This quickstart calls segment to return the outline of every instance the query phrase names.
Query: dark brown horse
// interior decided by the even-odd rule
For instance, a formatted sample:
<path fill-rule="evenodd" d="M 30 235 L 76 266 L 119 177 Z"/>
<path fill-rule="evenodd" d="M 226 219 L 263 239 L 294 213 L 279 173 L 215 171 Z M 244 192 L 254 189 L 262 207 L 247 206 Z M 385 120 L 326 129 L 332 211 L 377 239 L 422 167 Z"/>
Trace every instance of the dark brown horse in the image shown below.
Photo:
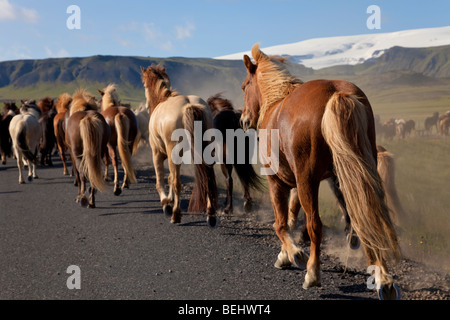
<path fill-rule="evenodd" d="M 41 160 L 40 162 L 41 166 L 53 166 L 52 160 L 51 156 L 56 144 L 56 139 L 53 122 L 56 115 L 56 111 L 53 99 L 49 97 L 45 97 L 44 99 L 40 100 L 37 104 L 41 111 L 41 117 L 39 120 L 42 130 L 42 137 L 40 145 Z"/>
<path fill-rule="evenodd" d="M 54 118 L 53 124 L 56 141 L 60 155 L 63 165 L 63 175 L 69 175 L 68 168 L 67 170 L 66 152 L 68 149 L 65 139 L 66 139 L 65 131 L 66 123 L 68 119 L 70 105 L 72 101 L 72 97 L 67 93 L 62 93 L 58 98 L 56 105 L 56 111 L 57 113 Z M 72 170 L 72 176 L 74 173 L 72 168 Z"/>
<path fill-rule="evenodd" d="M 94 97 L 84 90 L 78 90 L 73 96 L 68 120 L 66 126 L 66 142 L 71 153 L 72 162 L 78 187 L 78 194 L 76 201 L 84 207 L 95 208 L 95 190 L 105 191 L 107 185 L 103 178 L 102 158 L 107 154 L 107 145 L 110 135 L 110 129 L 103 116 L 97 110 L 97 105 Z M 87 180 L 90 184 L 90 191 L 89 202 L 85 195 Z"/>
<path fill-rule="evenodd" d="M 114 170 L 114 194 L 118 196 L 121 194 L 123 188 L 129 188 L 129 182 L 136 183 L 137 181 L 131 158 L 133 153 L 137 147 L 139 133 L 137 119 L 135 115 L 130 108 L 119 105 L 119 101 L 117 96 L 116 87 L 113 83 L 102 90 L 98 90 L 102 97 L 101 106 L 101 112 L 105 119 L 111 129 L 111 135 L 108 144 L 109 156 L 111 159 Z M 122 188 L 119 184 L 119 176 L 118 172 L 119 156 L 124 170 L 124 175 Z M 109 159 L 106 155 L 105 164 L 106 162 L 105 179 L 107 179 L 107 172 Z"/>
<path fill-rule="evenodd" d="M 244 189 L 244 210 L 249 213 L 253 206 L 253 200 L 250 194 L 250 189 L 262 190 L 263 185 L 259 176 L 258 176 L 250 162 L 248 150 L 237 150 L 236 145 L 234 142 L 235 149 L 232 153 L 235 155 L 233 164 L 226 163 L 227 156 L 226 152 L 227 148 L 227 130 L 242 130 L 240 123 L 240 117 L 242 112 L 235 110 L 232 104 L 229 100 L 222 97 L 220 93 L 209 98 L 207 102 L 211 109 L 213 118 L 213 127 L 221 132 L 223 138 L 223 160 L 220 166 L 226 181 L 227 193 L 224 210 L 225 213 L 233 213 L 233 182 L 232 173 L 234 168 L 241 183 Z M 246 152 L 245 163 L 238 163 L 237 156 L 238 152 Z"/>
<path fill-rule="evenodd" d="M 11 121 L 14 116 L 20 113 L 19 109 L 14 102 L 5 102 L 2 115 L 0 117 L 0 151 L 2 164 L 6 165 L 6 159 L 13 156 L 12 145 L 12 139 L 9 132 L 9 125 Z"/>
<path fill-rule="evenodd" d="M 259 132 L 260 149 L 278 151 L 278 168 L 273 175 L 268 175 L 269 191 L 275 215 L 275 229 L 282 243 L 282 248 L 275 265 L 280 268 L 294 263 L 298 266 L 306 265 L 307 271 L 303 288 L 308 288 L 320 285 L 320 246 L 322 238 L 322 226 L 318 209 L 318 195 L 320 182 L 335 175 L 345 200 L 346 206 L 353 228 L 362 242 L 370 265 L 375 265 L 380 272 L 376 279 L 380 298 L 398 298 L 398 289 L 388 272 L 386 261 L 392 256 L 396 258 L 400 257 L 400 250 L 395 230 L 389 214 L 382 180 L 377 171 L 377 152 L 375 138 L 374 116 L 370 105 L 364 93 L 352 83 L 340 80 L 333 81 L 317 80 L 304 83 L 291 75 L 280 61 L 266 56 L 256 44 L 252 49 L 255 65 L 246 54 L 243 61 L 247 69 L 247 77 L 242 86 L 245 94 L 245 108 L 241 118 L 245 128 L 253 127 L 266 130 Z M 306 214 L 307 226 L 311 244 L 309 257 L 293 240 L 293 236 L 288 224 L 290 190 L 297 188 L 299 201 Z M 279 149 L 272 149 L 271 137 L 262 137 L 261 132 L 270 136 L 272 130 L 276 130 L 279 136 Z"/>

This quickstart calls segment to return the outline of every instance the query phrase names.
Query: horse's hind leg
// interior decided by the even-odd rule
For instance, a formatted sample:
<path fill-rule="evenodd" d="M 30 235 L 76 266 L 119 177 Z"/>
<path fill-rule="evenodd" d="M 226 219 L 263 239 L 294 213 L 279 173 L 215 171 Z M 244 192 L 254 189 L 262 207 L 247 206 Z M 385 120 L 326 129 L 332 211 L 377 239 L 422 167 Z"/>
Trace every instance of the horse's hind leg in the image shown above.
<path fill-rule="evenodd" d="M 90 195 L 89 196 L 89 201 L 88 208 L 94 208 L 96 207 L 95 202 L 95 197 L 96 189 L 92 187 L 90 187 L 89 190 Z"/>
<path fill-rule="evenodd" d="M 336 176 L 334 174 L 331 178 L 327 179 L 328 183 L 336 198 L 338 202 L 338 205 L 341 210 L 343 214 L 343 217 L 345 221 L 345 227 L 344 231 L 346 235 L 348 243 L 351 249 L 355 250 L 359 248 L 360 242 L 358 237 L 355 232 L 351 227 L 351 222 L 346 206 L 345 200 L 342 192 L 339 187 L 339 183 Z"/>
<path fill-rule="evenodd" d="M 153 162 L 155 171 L 156 179 L 156 188 L 159 195 L 161 204 L 164 212 L 167 216 L 172 216 L 173 211 L 170 205 L 170 200 L 167 196 L 165 192 L 164 173 L 164 160 L 166 159 L 166 155 L 160 153 L 152 147 L 153 157 Z"/>
<path fill-rule="evenodd" d="M 24 181 L 22 172 L 24 164 L 23 161 L 22 155 L 20 154 L 15 153 L 16 155 L 17 160 L 17 164 L 19 171 L 19 184 L 25 184 L 25 181 Z"/>
<path fill-rule="evenodd" d="M 228 164 L 220 164 L 222 172 L 225 177 L 227 189 L 227 194 L 225 202 L 224 213 L 228 214 L 232 214 L 233 212 L 233 205 L 232 201 L 233 191 L 233 183 L 232 174 L 233 166 Z"/>
<path fill-rule="evenodd" d="M 302 251 L 296 244 L 289 225 L 289 208 L 288 206 L 290 190 L 291 188 L 280 181 L 275 177 L 269 176 L 268 180 L 271 199 L 272 204 L 275 216 L 275 230 L 282 243 L 282 247 L 274 266 L 280 269 L 288 267 L 293 263 L 294 264 L 301 268 L 304 267 L 308 258 L 307 254 Z"/>
<path fill-rule="evenodd" d="M 110 156 L 114 171 L 114 195 L 119 196 L 122 192 L 122 190 L 119 184 L 118 169 L 118 160 L 117 147 L 108 145 L 109 155 Z"/>
<path fill-rule="evenodd" d="M 170 173 L 170 192 L 173 196 L 173 202 L 171 202 L 173 205 L 171 220 L 171 223 L 180 223 L 182 214 L 181 213 L 180 203 L 181 183 L 180 170 L 180 166 L 174 163 L 171 158 L 171 152 L 169 152 L 169 157 L 168 161 Z M 167 198 L 171 201 L 172 199 L 172 195 Z"/>
<path fill-rule="evenodd" d="M 308 233 L 311 241 L 310 250 L 310 256 L 307 263 L 307 272 L 303 286 L 304 290 L 305 289 L 315 286 L 320 286 L 320 246 L 322 238 L 322 224 L 319 216 L 318 207 L 318 202 L 319 182 L 315 183 L 310 180 L 312 179 L 305 179 L 302 181 L 298 180 L 298 184 L 297 186 L 299 199 L 306 215 Z"/>

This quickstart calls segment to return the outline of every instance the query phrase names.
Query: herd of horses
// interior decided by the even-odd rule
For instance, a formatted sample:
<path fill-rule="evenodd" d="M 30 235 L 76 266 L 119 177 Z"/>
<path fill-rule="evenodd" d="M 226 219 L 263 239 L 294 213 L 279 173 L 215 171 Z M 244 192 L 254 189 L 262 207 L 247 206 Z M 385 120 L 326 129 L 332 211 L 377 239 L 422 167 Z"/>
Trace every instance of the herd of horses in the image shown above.
<path fill-rule="evenodd" d="M 114 194 L 118 196 L 132 183 L 137 181 L 132 159 L 140 143 L 148 142 L 151 148 L 156 179 L 156 186 L 162 210 L 175 223 L 181 223 L 180 195 L 181 191 L 180 166 L 172 158 L 172 152 L 178 141 L 172 141 L 172 133 L 177 129 L 184 129 L 188 134 L 187 139 L 194 143 L 194 129 L 196 121 L 201 121 L 202 134 L 213 127 L 222 132 L 229 129 L 260 129 L 279 130 L 279 170 L 273 175 L 267 176 L 267 183 L 275 218 L 274 227 L 282 245 L 274 266 L 282 269 L 293 266 L 307 269 L 303 289 L 321 285 L 320 252 L 322 229 L 318 206 L 319 183 L 327 179 L 336 197 L 346 222 L 346 233 L 352 247 L 363 245 L 369 264 L 378 266 L 377 281 L 377 292 L 380 299 L 399 299 L 400 292 L 388 270 L 387 263 L 390 258 L 398 259 L 401 255 L 396 230 L 402 210 L 395 190 L 392 155 L 376 144 L 375 119 L 368 99 L 358 87 L 346 81 L 313 80 L 305 83 L 289 73 L 282 58 L 265 55 L 256 44 L 252 49 L 253 60 L 245 54 L 244 59 L 247 76 L 242 85 L 245 104 L 243 110 L 235 110 L 230 101 L 217 94 L 205 101 L 197 96 L 180 94 L 172 89 L 170 79 L 164 67 L 152 65 L 140 70 L 147 103 L 134 111 L 120 103 L 115 85 L 111 84 L 99 91 L 99 99 L 82 88 L 71 94 L 63 93 L 56 99 L 46 98 L 40 101 L 23 101 L 19 110 L 13 103 L 5 104 L 5 113 L 1 121 L 2 157 L 16 157 L 19 170 L 19 183 L 24 183 L 21 172 L 25 162 L 29 169 L 29 181 L 36 177 L 39 151 L 42 155 L 40 165 L 51 164 L 51 153 L 56 143 L 64 166 L 64 175 L 69 174 L 65 153 L 70 153 L 72 170 L 78 190 L 76 201 L 84 207 L 94 208 L 96 189 L 104 193 L 108 188 L 108 165 L 112 163 L 114 170 Z M 193 164 L 195 171 L 193 189 L 190 197 L 188 213 L 205 212 L 208 226 L 214 228 L 219 224 L 218 192 L 213 164 L 202 161 Z M 262 179 L 255 171 L 247 156 L 244 164 L 227 164 L 225 160 L 219 166 L 226 180 L 227 194 L 223 210 L 226 214 L 233 212 L 233 168 L 244 188 L 244 210 L 250 212 L 253 206 L 251 190 L 266 190 Z M 309 255 L 300 247 L 294 236 L 300 211 L 305 217 L 302 227 L 304 236 L 311 242 Z M 169 169 L 168 194 L 165 187 L 164 163 L 166 158 Z M 260 139 L 260 148 L 271 150 L 271 139 Z M 119 183 L 119 163 L 123 169 L 123 183 Z M 211 142 L 202 141 L 201 151 Z M 196 148 L 192 148 L 191 158 L 195 157 Z M 89 199 L 85 195 L 89 186 Z M 228 142 L 224 139 L 224 151 Z"/>
<path fill-rule="evenodd" d="M 433 134 L 445 137 L 450 135 L 450 110 L 440 115 L 439 112 L 434 112 L 432 116 L 425 118 L 423 129 L 416 128 L 416 122 L 413 120 L 406 120 L 402 118 L 396 119 L 392 118 L 382 123 L 379 116 L 375 116 L 376 133 L 379 137 L 387 140 L 391 140 L 397 137 L 404 140 L 406 137 L 416 135 L 421 136 L 425 135 L 429 136 Z"/>

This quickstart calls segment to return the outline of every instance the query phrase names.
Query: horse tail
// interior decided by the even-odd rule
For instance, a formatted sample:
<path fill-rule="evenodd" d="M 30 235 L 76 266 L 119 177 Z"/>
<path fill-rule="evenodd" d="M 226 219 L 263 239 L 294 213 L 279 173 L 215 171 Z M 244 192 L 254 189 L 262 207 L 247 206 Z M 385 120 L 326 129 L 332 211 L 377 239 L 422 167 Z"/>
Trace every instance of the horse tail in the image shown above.
<path fill-rule="evenodd" d="M 346 201 L 348 213 L 351 219 L 353 228 L 366 248 L 366 252 L 370 262 L 383 261 L 392 256 L 398 259 L 400 255 L 400 249 L 396 233 L 389 214 L 389 210 L 386 203 L 383 182 L 377 171 L 377 161 L 375 151 L 375 147 L 371 142 L 368 135 L 369 115 L 369 108 L 360 102 L 356 96 L 336 91 L 327 103 L 322 120 L 322 133 L 324 138 L 331 150 L 334 166 L 342 192 Z"/>
<path fill-rule="evenodd" d="M 129 181 L 133 183 L 137 183 L 137 181 L 132 163 L 129 138 L 130 126 L 130 121 L 127 116 L 121 113 L 117 113 L 114 119 L 117 135 L 117 139 L 118 149 L 121 160 L 122 165 L 126 172 L 128 177 Z"/>
<path fill-rule="evenodd" d="M 215 210 L 218 206 L 217 202 L 218 200 L 218 193 L 213 165 L 206 164 L 201 157 L 202 161 L 200 164 L 194 163 L 195 169 L 195 176 L 194 187 L 191 196 L 188 209 L 189 212 L 201 212 L 206 209 L 208 196 L 214 201 L 210 204 Z M 206 113 L 205 108 L 201 105 L 189 104 L 185 109 L 183 116 L 183 127 L 188 131 L 191 141 L 195 141 L 194 133 L 195 121 L 201 121 L 202 127 L 202 135 L 208 129 L 212 127 L 212 119 L 210 115 Z M 191 144 L 192 157 L 195 161 L 196 148 L 195 145 Z M 200 152 L 203 152 L 205 145 L 204 141 Z"/>
<path fill-rule="evenodd" d="M 264 185 L 261 178 L 256 172 L 252 164 L 247 162 L 243 164 L 234 164 L 233 166 L 241 183 L 244 187 L 245 188 L 251 188 L 255 190 L 261 191 L 264 190 Z"/>
<path fill-rule="evenodd" d="M 34 164 L 37 164 L 37 158 L 36 154 L 31 151 L 27 142 L 27 128 L 24 121 L 21 121 L 23 122 L 17 124 L 17 126 L 21 126 L 21 128 L 17 136 L 16 143 L 16 145 L 20 152 L 23 154 L 24 158 Z"/>
<path fill-rule="evenodd" d="M 83 144 L 83 151 L 80 169 L 89 180 L 91 187 L 95 188 L 103 192 L 106 190 L 107 185 L 103 178 L 102 161 L 102 152 L 101 154 L 103 137 L 105 133 L 105 129 L 103 121 L 96 115 L 88 115 L 80 121 L 80 133 Z"/>
<path fill-rule="evenodd" d="M 386 194 L 386 198 L 388 207 L 390 211 L 392 220 L 397 226 L 400 225 L 401 220 L 405 217 L 405 213 L 398 196 L 395 183 L 395 167 L 394 156 L 381 146 L 377 146 L 378 151 L 377 156 L 378 163 L 377 168 L 379 174 L 383 182 Z"/>

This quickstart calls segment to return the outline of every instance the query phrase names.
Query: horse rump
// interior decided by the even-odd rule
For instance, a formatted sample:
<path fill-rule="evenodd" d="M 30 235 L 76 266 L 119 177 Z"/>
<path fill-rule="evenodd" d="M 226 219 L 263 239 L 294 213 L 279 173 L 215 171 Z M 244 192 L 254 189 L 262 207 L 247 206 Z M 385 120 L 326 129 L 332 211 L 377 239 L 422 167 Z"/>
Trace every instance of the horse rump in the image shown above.
<path fill-rule="evenodd" d="M 17 137 L 17 147 L 24 157 L 25 159 L 34 164 L 37 165 L 37 154 L 31 151 L 27 142 L 27 130 L 25 126 L 20 131 Z"/>
<path fill-rule="evenodd" d="M 102 152 L 103 148 L 102 143 L 105 132 L 104 124 L 98 115 L 88 115 L 80 120 L 80 134 L 83 144 L 83 153 L 79 171 L 83 173 L 88 178 L 92 188 L 95 188 L 102 192 L 106 190 L 107 185 L 103 178 L 103 172 L 102 167 L 103 163 L 102 158 Z"/>

